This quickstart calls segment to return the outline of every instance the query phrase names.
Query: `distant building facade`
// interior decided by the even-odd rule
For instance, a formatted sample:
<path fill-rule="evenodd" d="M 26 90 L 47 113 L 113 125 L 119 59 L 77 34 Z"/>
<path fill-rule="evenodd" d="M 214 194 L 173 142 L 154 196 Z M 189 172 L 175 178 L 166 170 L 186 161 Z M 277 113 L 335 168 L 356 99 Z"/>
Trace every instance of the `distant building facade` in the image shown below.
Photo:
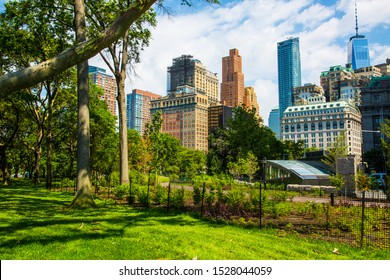
<path fill-rule="evenodd" d="M 148 91 L 144 91 L 139 89 L 134 89 L 131 93 L 127 94 L 126 99 L 126 106 L 127 126 L 128 128 L 137 130 L 142 136 L 144 133 L 146 124 L 151 121 L 150 108 L 150 101 L 156 99 L 161 98 L 161 95 L 155 94 Z"/>
<path fill-rule="evenodd" d="M 228 56 L 222 58 L 222 70 L 221 95 L 221 103 L 225 105 L 233 108 L 237 106 L 242 106 L 245 102 L 244 100 L 245 94 L 244 75 L 242 71 L 242 58 L 239 53 L 239 49 L 231 49 Z"/>
<path fill-rule="evenodd" d="M 295 37 L 278 43 L 277 46 L 278 72 L 278 80 L 279 102 L 280 118 L 282 117 L 284 112 L 286 108 L 293 105 L 293 88 L 296 87 L 301 86 L 301 65 L 299 43 L 299 38 Z"/>
<path fill-rule="evenodd" d="M 321 87 L 314 84 L 308 83 L 303 86 L 295 87 L 294 86 L 293 93 L 293 104 L 296 105 L 303 105 L 307 104 L 308 100 L 310 97 L 319 96 L 324 96 L 324 91 Z"/>
<path fill-rule="evenodd" d="M 196 59 L 190 55 L 183 55 L 180 57 L 174 58 L 171 66 L 168 67 L 167 88 L 167 92 L 176 92 L 178 88 L 187 85 L 194 88 L 197 92 L 205 94 L 208 98 L 208 103 L 212 104 L 218 102 L 218 93 L 219 83 L 217 74 L 207 70 L 200 60 Z"/>
<path fill-rule="evenodd" d="M 342 100 L 331 102 L 324 102 L 326 98 L 313 97 L 308 104 L 304 105 L 288 107 L 283 114 L 281 125 L 281 130 L 282 140 L 290 140 L 296 142 L 303 139 L 306 148 L 316 147 L 321 150 L 325 150 L 333 144 L 341 132 L 345 130 L 348 149 L 348 154 L 355 155 L 361 159 L 361 113 L 356 107 L 349 103 Z"/>
<path fill-rule="evenodd" d="M 232 107 L 227 106 L 223 105 L 213 105 L 215 106 L 210 106 L 208 109 L 208 128 L 209 134 L 219 129 L 225 129 L 227 126 L 228 122 L 233 116 L 233 112 Z"/>
<path fill-rule="evenodd" d="M 390 76 L 390 58 L 387 58 L 385 63 L 379 64 L 374 66 L 377 67 L 379 70 L 380 68 L 380 71 L 383 77 L 384 76 Z"/>
<path fill-rule="evenodd" d="M 167 133 L 179 140 L 181 145 L 186 146 L 187 148 L 199 150 L 207 152 L 208 148 L 208 115 L 209 99 L 205 94 L 187 85 L 182 86 L 177 86 L 177 90 L 169 92 L 169 94 L 159 99 L 151 100 L 151 116 L 158 111 L 161 111 L 163 120 L 162 127 L 162 132 Z"/>
<path fill-rule="evenodd" d="M 277 107 L 272 109 L 269 115 L 268 122 L 268 126 L 275 134 L 277 138 L 278 139 L 280 140 L 281 139 L 280 126 L 280 120 L 279 107 L 278 109 Z"/>
<path fill-rule="evenodd" d="M 116 115 L 116 100 L 117 86 L 115 78 L 111 75 L 107 74 L 105 69 L 94 66 L 89 66 L 88 71 L 93 83 L 97 85 L 103 89 L 104 93 L 104 95 L 100 98 L 103 100 L 107 103 L 108 110 L 110 111 L 112 115 Z"/>
<path fill-rule="evenodd" d="M 373 77 L 367 87 L 362 88 L 362 102 L 360 108 L 362 115 L 363 144 L 363 152 L 367 152 L 373 149 L 379 149 L 381 146 L 381 133 L 379 133 L 379 128 L 384 119 L 390 119 L 390 76 L 385 76 L 383 77 Z"/>
<path fill-rule="evenodd" d="M 255 91 L 253 87 L 251 86 L 247 86 L 249 87 L 245 87 L 244 104 L 247 108 L 252 109 L 253 107 L 256 111 L 256 115 L 259 117 L 260 116 L 259 109 L 259 105 L 257 100 L 257 96 Z"/>

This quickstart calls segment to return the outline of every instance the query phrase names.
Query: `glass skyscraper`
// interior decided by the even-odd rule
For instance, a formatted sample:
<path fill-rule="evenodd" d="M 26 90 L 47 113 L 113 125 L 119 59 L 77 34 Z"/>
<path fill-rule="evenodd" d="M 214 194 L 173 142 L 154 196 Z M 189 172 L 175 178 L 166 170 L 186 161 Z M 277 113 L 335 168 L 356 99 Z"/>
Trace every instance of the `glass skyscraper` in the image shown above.
<path fill-rule="evenodd" d="M 358 68 L 366 67 L 370 66 L 370 59 L 369 54 L 368 39 L 363 35 L 359 35 L 358 32 L 358 26 L 357 7 L 355 2 L 355 20 L 356 24 L 355 28 L 356 32 L 355 36 L 352 36 L 348 44 L 348 64 L 351 64 L 353 70 L 360 69 Z"/>
<path fill-rule="evenodd" d="M 293 88 L 301 85 L 301 64 L 300 60 L 299 39 L 298 37 L 294 38 L 290 38 L 277 44 L 278 68 L 278 76 L 279 98 L 279 113 L 281 119 L 285 109 L 293 104 Z"/>

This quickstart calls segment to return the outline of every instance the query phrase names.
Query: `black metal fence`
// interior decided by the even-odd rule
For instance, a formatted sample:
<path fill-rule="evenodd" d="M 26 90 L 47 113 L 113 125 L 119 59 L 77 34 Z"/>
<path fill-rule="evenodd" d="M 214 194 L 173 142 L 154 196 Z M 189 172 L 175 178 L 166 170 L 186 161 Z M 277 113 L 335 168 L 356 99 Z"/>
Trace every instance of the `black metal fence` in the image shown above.
<path fill-rule="evenodd" d="M 355 246 L 370 246 L 382 248 L 390 248 L 390 198 L 383 190 L 373 191 L 358 191 L 336 195 L 327 193 L 320 189 L 315 189 L 309 192 L 305 191 L 294 192 L 290 191 L 283 185 L 259 184 L 231 184 L 203 182 L 196 184 L 181 186 L 180 184 L 159 186 L 139 186 L 133 185 L 127 189 L 111 191 L 111 198 L 120 193 L 116 198 L 118 202 L 122 201 L 136 207 L 158 207 L 168 210 L 177 209 L 196 213 L 201 217 L 228 221 L 248 227 L 269 227 L 276 228 L 282 234 L 294 233 L 327 240 L 348 243 Z M 110 197 L 110 192 L 103 192 L 102 198 Z"/>

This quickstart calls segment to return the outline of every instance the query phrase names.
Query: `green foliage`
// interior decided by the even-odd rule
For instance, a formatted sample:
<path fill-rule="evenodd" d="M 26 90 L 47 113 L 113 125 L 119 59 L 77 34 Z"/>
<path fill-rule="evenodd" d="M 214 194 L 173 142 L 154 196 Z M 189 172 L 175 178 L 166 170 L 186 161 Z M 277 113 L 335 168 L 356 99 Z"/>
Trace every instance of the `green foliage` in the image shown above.
<path fill-rule="evenodd" d="M 171 200 L 172 206 L 176 209 L 183 209 L 185 204 L 186 196 L 186 194 L 184 188 L 180 188 L 178 189 L 174 189 L 171 193 Z"/>
<path fill-rule="evenodd" d="M 361 191 L 366 191 L 370 189 L 371 189 L 371 182 L 369 176 L 368 176 L 361 172 L 357 172 L 359 173 L 356 176 L 356 188 Z"/>
<path fill-rule="evenodd" d="M 342 189 L 342 188 L 345 184 L 345 180 L 344 179 L 341 175 L 337 174 L 333 175 L 330 175 L 329 178 L 331 185 L 335 187 L 338 191 Z"/>
<path fill-rule="evenodd" d="M 382 132 L 383 136 L 381 139 L 381 143 L 382 149 L 384 152 L 384 156 L 386 159 L 386 170 L 390 170 L 390 124 L 390 119 L 386 117 L 380 127 L 380 131 Z M 388 174 L 387 178 L 390 180 L 390 176 Z M 390 186 L 388 183 L 387 186 Z"/>
<path fill-rule="evenodd" d="M 193 202 L 195 206 L 197 206 L 201 203 L 202 197 L 202 193 L 200 187 L 197 185 L 196 184 L 193 188 L 193 193 L 192 191 L 193 197 Z"/>
<path fill-rule="evenodd" d="M 322 161 L 333 168 L 337 171 L 337 159 L 347 157 L 348 151 L 348 147 L 347 142 L 346 135 L 345 131 L 341 131 L 338 136 L 335 142 L 333 142 L 331 147 L 327 148 L 327 153 Z"/>
<path fill-rule="evenodd" d="M 123 185 L 118 185 L 113 189 L 113 193 L 116 198 L 120 200 L 124 198 L 124 196 L 128 194 L 129 192 L 129 185 L 125 184 L 121 184 Z"/>
<path fill-rule="evenodd" d="M 229 190 L 225 196 L 225 200 L 227 205 L 232 209 L 234 209 L 238 208 L 243 205 L 244 199 L 244 193 L 242 188 L 238 187 L 235 187 L 230 190 Z"/>
<path fill-rule="evenodd" d="M 154 192 L 153 193 L 153 197 L 152 199 L 155 204 L 159 205 L 165 203 L 167 200 L 167 194 L 168 196 L 167 190 L 164 186 L 163 188 L 159 183 L 155 188 Z"/>

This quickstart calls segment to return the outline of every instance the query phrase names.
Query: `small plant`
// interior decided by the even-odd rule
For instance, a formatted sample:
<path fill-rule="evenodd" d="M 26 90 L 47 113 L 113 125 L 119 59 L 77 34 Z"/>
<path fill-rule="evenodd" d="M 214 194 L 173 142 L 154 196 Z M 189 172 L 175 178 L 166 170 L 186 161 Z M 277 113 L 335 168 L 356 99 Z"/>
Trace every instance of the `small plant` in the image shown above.
<path fill-rule="evenodd" d="M 120 200 L 123 199 L 124 195 L 128 193 L 129 191 L 129 185 L 125 184 L 121 184 L 123 185 L 118 185 L 113 189 L 113 193 L 116 199 Z"/>
<path fill-rule="evenodd" d="M 138 190 L 137 192 L 138 196 L 138 200 L 141 206 L 146 207 L 148 207 L 150 204 L 150 196 L 148 196 L 147 187 L 148 186 L 141 186 Z"/>
<path fill-rule="evenodd" d="M 158 184 L 155 189 L 155 190 L 153 194 L 153 201 L 158 205 L 162 204 L 163 203 L 167 200 L 167 193 L 166 189 L 159 184 Z"/>
<path fill-rule="evenodd" d="M 181 189 L 173 190 L 171 198 L 172 206 L 177 209 L 183 209 L 185 204 L 185 192 L 184 188 L 179 188 Z"/>
<path fill-rule="evenodd" d="M 201 203 L 202 197 L 201 190 L 199 186 L 197 185 L 196 184 L 193 188 L 193 194 L 192 192 L 193 197 L 193 201 L 196 206 L 197 206 Z"/>

